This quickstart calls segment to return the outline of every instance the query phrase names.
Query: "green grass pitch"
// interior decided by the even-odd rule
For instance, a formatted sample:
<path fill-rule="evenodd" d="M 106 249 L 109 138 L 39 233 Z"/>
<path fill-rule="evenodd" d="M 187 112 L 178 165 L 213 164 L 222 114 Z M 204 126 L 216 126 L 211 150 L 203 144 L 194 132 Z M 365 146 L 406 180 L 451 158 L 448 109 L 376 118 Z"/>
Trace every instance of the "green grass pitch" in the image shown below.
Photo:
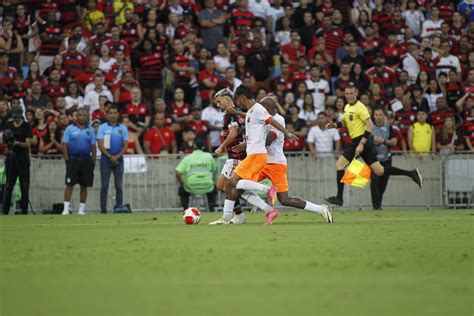
<path fill-rule="evenodd" d="M 200 225 L 185 226 L 179 213 L 146 213 L 127 215 L 47 216 L 0 216 L 0 315 L 251 315 L 394 315 L 398 316 L 449 315 L 474 315 L 474 238 L 474 210 L 438 210 L 430 211 L 335 212 L 335 225 L 324 224 L 318 215 L 304 212 L 284 212 L 272 226 L 262 227 L 264 214 L 248 214 L 248 225 L 208 227 L 207 223 L 221 214 L 204 213 Z"/>

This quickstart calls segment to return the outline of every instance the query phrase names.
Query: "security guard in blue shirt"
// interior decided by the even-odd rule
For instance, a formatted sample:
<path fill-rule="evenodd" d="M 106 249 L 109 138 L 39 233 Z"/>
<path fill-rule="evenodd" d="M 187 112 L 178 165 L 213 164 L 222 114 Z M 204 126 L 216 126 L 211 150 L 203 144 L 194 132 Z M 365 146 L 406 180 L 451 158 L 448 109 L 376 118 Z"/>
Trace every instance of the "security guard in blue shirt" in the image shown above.
<path fill-rule="evenodd" d="M 85 215 L 85 205 L 87 198 L 87 187 L 93 186 L 94 171 L 96 156 L 96 137 L 94 129 L 88 125 L 88 119 L 89 115 L 85 109 L 78 109 L 75 124 L 69 125 L 64 132 L 63 141 L 63 151 L 66 164 L 66 187 L 64 195 L 64 206 L 63 215 L 70 215 L 69 207 L 75 183 L 80 185 L 80 202 L 78 214 Z"/>
<path fill-rule="evenodd" d="M 124 164 L 123 156 L 127 149 L 128 145 L 128 131 L 126 127 L 118 122 L 119 117 L 119 113 L 116 106 L 110 106 L 107 111 L 107 122 L 102 124 L 99 128 L 97 137 L 99 148 L 102 154 L 100 166 L 101 172 L 101 181 L 100 204 L 102 213 L 107 213 L 107 196 L 111 173 L 113 172 L 116 192 L 116 203 L 115 207 L 123 206 L 123 186 Z"/>

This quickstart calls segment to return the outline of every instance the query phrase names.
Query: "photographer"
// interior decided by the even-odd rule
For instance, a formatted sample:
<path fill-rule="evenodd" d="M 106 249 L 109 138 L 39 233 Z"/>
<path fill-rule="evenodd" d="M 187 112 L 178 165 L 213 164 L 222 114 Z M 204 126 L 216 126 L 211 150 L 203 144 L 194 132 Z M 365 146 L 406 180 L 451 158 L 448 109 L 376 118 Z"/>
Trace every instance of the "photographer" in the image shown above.
<path fill-rule="evenodd" d="M 29 169 L 30 165 L 29 150 L 32 137 L 32 131 L 30 125 L 23 120 L 21 110 L 16 107 L 10 111 L 12 119 L 5 124 L 5 129 L 1 138 L 1 142 L 7 145 L 7 150 L 5 164 L 6 182 L 3 194 L 2 205 L 2 211 L 5 215 L 9 213 L 11 202 L 11 195 L 18 177 L 19 177 L 21 192 L 21 198 L 20 205 L 22 214 L 28 214 L 30 171 Z"/>

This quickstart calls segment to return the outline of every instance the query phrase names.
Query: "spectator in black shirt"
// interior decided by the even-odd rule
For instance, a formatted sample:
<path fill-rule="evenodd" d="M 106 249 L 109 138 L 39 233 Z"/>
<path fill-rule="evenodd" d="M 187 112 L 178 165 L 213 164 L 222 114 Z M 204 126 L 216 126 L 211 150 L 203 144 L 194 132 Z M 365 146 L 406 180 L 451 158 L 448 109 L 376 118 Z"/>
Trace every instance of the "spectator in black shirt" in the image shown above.
<path fill-rule="evenodd" d="M 317 29 L 314 23 L 313 18 L 311 12 L 306 12 L 304 13 L 303 18 L 303 23 L 304 23 L 300 28 L 298 32 L 300 36 L 300 40 L 302 45 L 306 47 L 306 51 L 309 51 L 313 46 L 312 42 L 313 38 L 314 35 Z"/>
<path fill-rule="evenodd" d="M 0 141 L 8 145 L 5 163 L 6 183 L 3 193 L 2 206 L 2 211 L 6 216 L 10 210 L 12 192 L 18 177 L 20 182 L 21 196 L 20 206 L 22 214 L 27 214 L 28 210 L 29 192 L 30 172 L 29 168 L 30 164 L 29 151 L 32 135 L 32 131 L 30 125 L 23 120 L 20 108 L 14 108 L 11 112 L 12 120 L 7 122 Z"/>

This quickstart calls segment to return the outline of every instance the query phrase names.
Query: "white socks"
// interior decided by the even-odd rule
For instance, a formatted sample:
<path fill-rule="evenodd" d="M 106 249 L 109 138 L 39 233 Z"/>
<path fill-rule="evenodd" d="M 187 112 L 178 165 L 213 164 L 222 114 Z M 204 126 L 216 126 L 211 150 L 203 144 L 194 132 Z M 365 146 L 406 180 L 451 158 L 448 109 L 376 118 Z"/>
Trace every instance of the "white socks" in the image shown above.
<path fill-rule="evenodd" d="M 232 218 L 233 211 L 235 203 L 235 201 L 225 199 L 224 203 L 223 214 L 223 218 L 228 221 Z"/>
<path fill-rule="evenodd" d="M 261 209 L 267 213 L 273 211 L 273 207 L 272 207 L 264 202 L 260 197 L 253 192 L 249 191 L 245 191 L 242 195 L 241 197 L 246 200 L 251 204 Z"/>
<path fill-rule="evenodd" d="M 80 203 L 79 206 L 78 214 L 80 215 L 84 215 L 85 213 L 85 203 Z"/>
<path fill-rule="evenodd" d="M 68 213 L 69 211 L 70 206 L 70 202 L 66 202 L 65 200 L 64 205 L 63 213 Z"/>
<path fill-rule="evenodd" d="M 304 210 L 312 212 L 321 213 L 323 209 L 323 207 L 319 205 L 306 201 L 306 206 L 305 204 Z"/>
<path fill-rule="evenodd" d="M 270 187 L 248 180 L 239 180 L 236 186 L 236 189 L 248 191 L 261 191 L 266 193 L 267 192 L 270 190 Z"/>

